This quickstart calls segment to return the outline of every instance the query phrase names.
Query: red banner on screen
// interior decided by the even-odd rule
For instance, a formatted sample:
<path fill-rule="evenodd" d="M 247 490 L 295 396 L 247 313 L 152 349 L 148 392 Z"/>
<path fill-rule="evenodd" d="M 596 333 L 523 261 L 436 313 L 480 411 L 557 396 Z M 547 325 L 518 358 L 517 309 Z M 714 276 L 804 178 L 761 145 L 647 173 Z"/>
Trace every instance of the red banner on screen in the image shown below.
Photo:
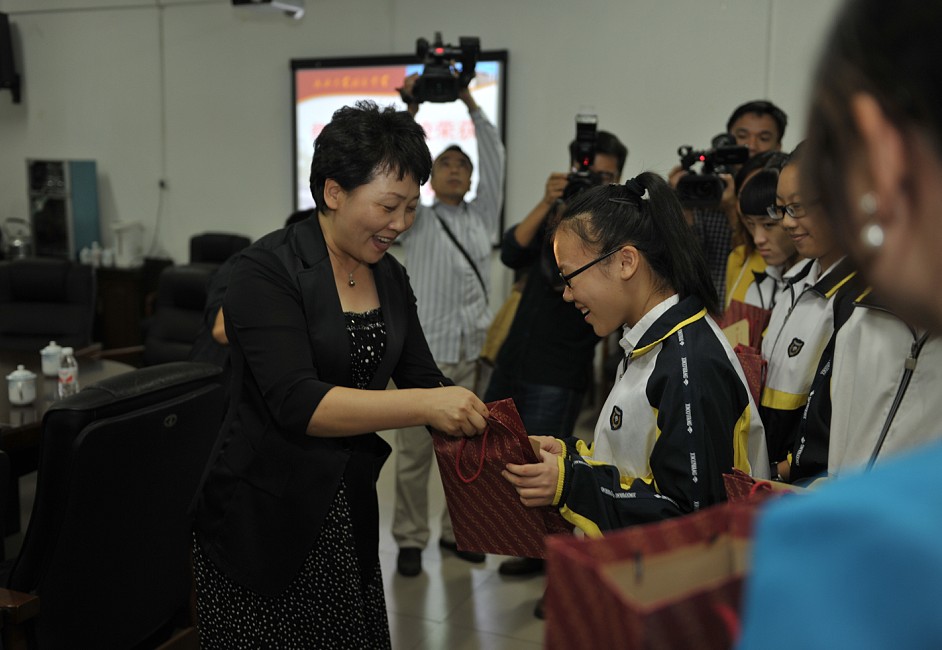
<path fill-rule="evenodd" d="M 405 76 L 405 66 L 392 68 L 388 66 L 381 67 L 366 67 L 354 69 L 332 70 L 309 70 L 297 72 L 296 101 L 300 102 L 312 97 L 333 94 L 397 94 Z"/>

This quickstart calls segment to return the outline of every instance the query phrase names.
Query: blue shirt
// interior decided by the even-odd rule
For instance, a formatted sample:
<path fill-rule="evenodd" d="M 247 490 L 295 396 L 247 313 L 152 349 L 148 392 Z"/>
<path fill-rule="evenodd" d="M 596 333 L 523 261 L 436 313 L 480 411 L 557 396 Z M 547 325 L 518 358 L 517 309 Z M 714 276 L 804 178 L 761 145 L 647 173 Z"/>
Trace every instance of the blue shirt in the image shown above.
<path fill-rule="evenodd" d="M 933 443 L 877 467 L 874 471 L 828 483 L 809 494 L 786 497 L 770 505 L 757 524 L 752 571 L 744 595 L 743 630 L 739 649 L 824 649 L 843 648 L 880 649 L 942 648 L 942 507 L 942 443 Z"/>

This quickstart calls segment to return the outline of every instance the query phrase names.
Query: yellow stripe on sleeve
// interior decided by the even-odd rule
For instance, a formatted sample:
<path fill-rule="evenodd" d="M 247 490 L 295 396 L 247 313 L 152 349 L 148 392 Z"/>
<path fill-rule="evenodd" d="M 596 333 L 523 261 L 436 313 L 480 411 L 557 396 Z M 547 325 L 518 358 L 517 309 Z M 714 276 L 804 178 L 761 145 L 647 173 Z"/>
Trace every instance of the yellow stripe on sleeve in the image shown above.
<path fill-rule="evenodd" d="M 604 536 L 596 523 L 585 517 L 569 509 L 567 505 L 560 509 L 560 514 L 569 522 L 584 532 L 587 537 L 594 538 L 600 538 Z"/>
<path fill-rule="evenodd" d="M 794 394 L 782 391 L 778 391 L 767 387 L 763 389 L 761 400 L 762 407 L 763 406 L 777 410 L 787 411 L 799 409 L 805 405 L 808 398 L 808 394 Z"/>

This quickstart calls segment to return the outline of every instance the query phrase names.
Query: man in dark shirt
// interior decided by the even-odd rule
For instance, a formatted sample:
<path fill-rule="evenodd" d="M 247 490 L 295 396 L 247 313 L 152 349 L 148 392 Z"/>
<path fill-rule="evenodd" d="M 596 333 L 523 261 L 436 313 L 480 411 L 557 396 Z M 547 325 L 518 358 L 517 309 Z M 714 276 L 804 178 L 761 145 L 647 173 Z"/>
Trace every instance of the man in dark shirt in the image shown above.
<path fill-rule="evenodd" d="M 568 183 L 568 173 L 552 173 L 547 180 L 543 197 L 522 221 L 504 232 L 500 258 L 507 267 L 527 274 L 519 305 L 505 341 L 501 348 L 484 398 L 485 402 L 512 397 L 529 434 L 562 437 L 571 437 L 590 378 L 595 346 L 599 339 L 578 310 L 562 299 L 562 286 L 552 247 L 546 236 L 555 215 L 563 208 L 562 197 Z M 601 183 L 619 183 L 628 150 L 612 133 L 598 131 L 595 157 L 590 169 L 601 177 Z M 543 567 L 542 559 L 514 558 L 503 562 L 500 568 L 502 575 L 518 575 L 539 572 Z M 576 145 L 574 141 L 570 146 L 570 157 L 574 169 L 578 167 Z"/>

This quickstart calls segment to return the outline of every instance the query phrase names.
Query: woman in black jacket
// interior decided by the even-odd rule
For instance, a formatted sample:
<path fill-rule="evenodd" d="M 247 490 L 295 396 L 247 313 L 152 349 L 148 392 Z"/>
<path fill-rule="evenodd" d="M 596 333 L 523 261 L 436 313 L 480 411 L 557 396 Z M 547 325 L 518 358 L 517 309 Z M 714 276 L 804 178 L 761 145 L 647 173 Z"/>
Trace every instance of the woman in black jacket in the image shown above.
<path fill-rule="evenodd" d="M 373 431 L 425 424 L 453 436 L 474 435 L 484 430 L 487 407 L 469 391 L 451 385 L 434 363 L 416 315 L 415 300 L 404 268 L 386 252 L 398 235 L 412 225 L 421 185 L 428 179 L 431 161 L 422 130 L 408 114 L 360 103 L 338 110 L 316 140 L 310 179 L 318 215 L 264 237 L 244 252 L 234 268 L 223 307 L 232 363 L 232 401 L 222 433 L 224 443 L 210 467 L 197 503 L 194 554 L 201 642 L 203 648 L 388 647 L 390 643 L 378 556 L 378 509 L 374 483 L 391 448 Z M 384 391 L 391 378 L 399 390 Z"/>

